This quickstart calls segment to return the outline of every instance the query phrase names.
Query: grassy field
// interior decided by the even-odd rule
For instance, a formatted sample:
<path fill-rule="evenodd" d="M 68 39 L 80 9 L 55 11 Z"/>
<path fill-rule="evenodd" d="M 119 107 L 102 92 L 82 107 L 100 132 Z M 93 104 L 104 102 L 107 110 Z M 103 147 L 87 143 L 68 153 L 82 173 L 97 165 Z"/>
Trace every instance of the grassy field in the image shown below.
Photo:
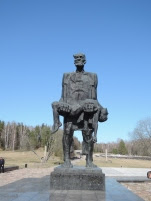
<path fill-rule="evenodd" d="M 35 151 L 37 152 L 38 157 L 31 151 L 25 151 L 23 152 L 17 151 L 11 152 L 13 151 L 0 151 L 0 156 L 5 158 L 5 166 L 12 166 L 17 165 L 21 168 L 25 167 L 25 164 L 28 164 L 28 167 L 36 168 L 39 167 L 50 167 L 58 165 L 58 164 L 63 162 L 61 159 L 54 156 L 51 156 L 47 163 L 41 163 L 41 162 L 40 158 L 43 157 L 44 153 L 43 149 Z M 99 167 L 120 167 L 139 168 L 151 168 L 151 161 L 145 160 L 127 159 L 109 158 L 108 161 L 105 161 L 105 158 L 101 157 L 95 157 L 94 155 L 94 163 Z M 81 160 L 74 160 L 74 164 L 78 165 L 79 166 L 85 166 L 85 157 L 83 156 Z"/>
<path fill-rule="evenodd" d="M 30 151 L 0 151 L 0 156 L 4 158 L 5 160 L 5 166 L 12 166 L 17 165 L 21 168 L 25 167 L 25 164 L 27 164 L 29 168 L 30 167 L 34 168 L 41 167 L 51 167 L 57 165 L 58 165 L 59 162 L 63 162 L 60 159 L 54 156 L 51 156 L 49 160 L 45 163 L 42 163 L 40 159 L 44 156 L 44 152 L 41 148 L 41 150 L 34 151 L 37 153 L 35 155 L 34 152 Z"/>
<path fill-rule="evenodd" d="M 145 160 L 128 159 L 111 158 L 107 159 L 109 160 L 107 162 L 104 157 L 95 157 L 94 155 L 94 164 L 95 164 L 99 167 L 118 167 L 135 168 L 151 168 L 151 161 Z M 81 159 L 83 160 L 78 161 L 76 165 L 81 166 L 85 166 L 85 159 Z"/>

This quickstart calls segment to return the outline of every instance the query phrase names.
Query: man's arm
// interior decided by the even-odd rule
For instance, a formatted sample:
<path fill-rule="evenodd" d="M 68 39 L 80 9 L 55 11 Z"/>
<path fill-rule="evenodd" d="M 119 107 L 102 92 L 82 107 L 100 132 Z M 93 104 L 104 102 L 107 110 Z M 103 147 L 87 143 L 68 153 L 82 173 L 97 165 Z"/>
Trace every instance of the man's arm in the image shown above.
<path fill-rule="evenodd" d="M 67 80 L 68 74 L 66 73 L 64 73 L 62 81 L 62 93 L 61 98 L 59 102 L 63 102 L 66 103 L 67 101 Z"/>
<path fill-rule="evenodd" d="M 69 114 L 71 112 L 71 108 L 69 104 L 67 102 L 67 87 L 69 74 L 68 73 L 64 73 L 62 81 L 62 93 L 61 98 L 57 104 L 58 104 L 57 109 L 57 110 L 59 113 L 59 115 L 65 116 Z"/>
<path fill-rule="evenodd" d="M 62 80 L 62 89 L 61 100 L 60 98 L 59 102 L 63 102 L 64 100 L 64 81 L 65 77 L 64 79 L 65 75 L 64 73 Z"/>
<path fill-rule="evenodd" d="M 93 74 L 93 85 L 91 87 L 91 99 L 97 100 L 97 89 L 98 81 L 97 74 Z"/>

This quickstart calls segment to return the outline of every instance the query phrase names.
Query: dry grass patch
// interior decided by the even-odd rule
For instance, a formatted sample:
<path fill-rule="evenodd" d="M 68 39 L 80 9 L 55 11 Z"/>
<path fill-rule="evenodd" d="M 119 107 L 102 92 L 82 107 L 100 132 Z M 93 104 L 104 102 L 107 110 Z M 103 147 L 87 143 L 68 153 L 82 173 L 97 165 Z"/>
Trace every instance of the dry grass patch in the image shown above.
<path fill-rule="evenodd" d="M 54 166 L 60 162 L 62 162 L 58 157 L 52 156 L 49 159 L 46 163 L 42 163 L 41 160 L 41 159 L 44 155 L 44 151 L 42 149 L 40 150 L 34 151 L 36 152 L 38 156 L 31 151 L 13 151 L 15 152 L 9 151 L 0 151 L 0 156 L 4 158 L 5 160 L 5 166 L 16 166 L 16 165 L 20 167 L 21 168 L 25 167 L 25 163 L 26 165 L 27 163 L 28 167 L 50 167 Z"/>
<path fill-rule="evenodd" d="M 30 167 L 34 168 L 41 167 L 52 167 L 58 165 L 58 164 L 63 162 L 60 158 L 53 156 L 52 155 L 46 163 L 42 163 L 40 159 L 44 156 L 44 150 L 42 149 L 38 150 L 36 150 L 38 157 L 31 151 L 13 151 L 15 152 L 9 151 L 0 151 L 0 156 L 4 157 L 5 159 L 5 166 L 14 166 L 18 165 L 21 168 L 25 167 L 25 164 L 27 164 L 29 168 Z M 94 155 L 94 164 L 95 164 L 99 167 L 116 167 L 135 168 L 151 168 L 151 161 L 147 160 L 126 159 L 112 158 L 108 158 L 108 161 L 106 162 L 104 157 L 95 157 Z M 85 157 L 82 157 L 82 159 L 76 161 L 76 159 L 73 163 L 76 165 L 81 166 L 85 166 Z"/>
<path fill-rule="evenodd" d="M 151 168 L 151 161 L 147 160 L 142 160 L 130 159 L 126 159 L 112 158 L 108 158 L 108 161 L 106 161 L 104 157 L 95 157 L 94 155 L 94 164 L 95 164 L 99 167 L 117 167 L 134 168 Z M 83 158 L 76 163 L 79 166 L 85 166 L 85 159 Z"/>

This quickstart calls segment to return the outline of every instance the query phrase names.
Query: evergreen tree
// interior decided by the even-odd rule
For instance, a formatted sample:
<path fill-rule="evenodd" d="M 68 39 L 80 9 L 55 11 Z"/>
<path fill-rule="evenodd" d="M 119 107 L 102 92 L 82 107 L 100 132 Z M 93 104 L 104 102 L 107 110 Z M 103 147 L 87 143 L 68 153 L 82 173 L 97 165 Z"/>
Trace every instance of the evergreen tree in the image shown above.
<path fill-rule="evenodd" d="M 118 149 L 114 148 L 112 151 L 113 154 L 118 154 Z"/>
<path fill-rule="evenodd" d="M 123 140 L 122 139 L 119 143 L 118 149 L 118 153 L 122 155 L 124 155 L 128 154 L 128 153 L 127 149 Z"/>

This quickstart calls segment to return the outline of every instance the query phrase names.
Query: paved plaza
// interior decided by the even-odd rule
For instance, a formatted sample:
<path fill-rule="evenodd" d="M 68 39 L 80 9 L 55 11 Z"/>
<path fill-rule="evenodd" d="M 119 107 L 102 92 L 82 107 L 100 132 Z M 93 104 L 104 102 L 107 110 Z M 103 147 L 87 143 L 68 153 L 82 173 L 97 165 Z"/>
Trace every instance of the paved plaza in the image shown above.
<path fill-rule="evenodd" d="M 21 169 L 8 172 L 0 174 L 0 201 L 101 201 L 99 200 L 108 201 L 141 201 L 143 200 L 118 182 L 120 179 L 125 181 L 132 180 L 136 181 L 136 179 L 140 181 L 148 180 L 146 177 L 146 173 L 151 169 L 141 168 L 102 168 L 103 173 L 105 173 L 106 177 L 106 188 L 105 192 L 99 191 L 93 191 L 71 190 L 50 190 L 50 174 L 53 170 L 53 168 L 24 168 L 26 169 Z"/>

